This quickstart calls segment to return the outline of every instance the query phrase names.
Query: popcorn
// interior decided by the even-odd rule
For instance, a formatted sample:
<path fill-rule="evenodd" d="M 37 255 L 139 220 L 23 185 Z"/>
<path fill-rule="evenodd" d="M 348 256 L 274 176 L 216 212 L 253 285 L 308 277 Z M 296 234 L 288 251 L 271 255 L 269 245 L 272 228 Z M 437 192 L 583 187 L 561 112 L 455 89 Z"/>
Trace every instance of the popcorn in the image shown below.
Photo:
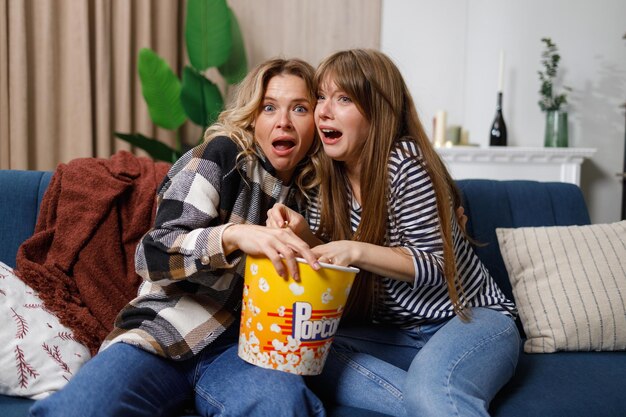
<path fill-rule="evenodd" d="M 253 330 L 250 334 L 249 339 L 251 344 L 256 345 L 260 344 L 260 343 L 259 339 L 256 336 Z"/>
<path fill-rule="evenodd" d="M 299 296 L 303 294 L 304 292 L 304 287 L 294 282 L 289 285 L 289 289 L 294 295 Z"/>
<path fill-rule="evenodd" d="M 300 341 L 295 339 L 290 335 L 288 335 L 287 338 L 287 346 L 289 350 L 290 351 L 292 352 L 297 351 L 300 345 Z"/>
<path fill-rule="evenodd" d="M 272 341 L 272 345 L 276 351 L 281 351 L 284 346 L 284 345 L 281 341 L 277 339 L 273 339 Z"/>
<path fill-rule="evenodd" d="M 281 328 L 278 324 L 274 323 L 270 326 L 270 329 L 272 332 L 279 333 L 283 330 Z"/>
<path fill-rule="evenodd" d="M 301 359 L 299 355 L 293 353 L 289 353 L 286 357 L 288 363 L 292 365 L 297 365 L 300 361 Z"/>
<path fill-rule="evenodd" d="M 259 287 L 263 292 L 267 292 L 271 289 L 270 288 L 269 284 L 265 278 L 260 278 L 259 283 Z"/>
<path fill-rule="evenodd" d="M 328 288 L 327 289 L 323 294 L 322 292 L 321 301 L 324 304 L 329 304 L 332 299 L 334 298 L 331 294 L 331 290 L 332 289 Z"/>

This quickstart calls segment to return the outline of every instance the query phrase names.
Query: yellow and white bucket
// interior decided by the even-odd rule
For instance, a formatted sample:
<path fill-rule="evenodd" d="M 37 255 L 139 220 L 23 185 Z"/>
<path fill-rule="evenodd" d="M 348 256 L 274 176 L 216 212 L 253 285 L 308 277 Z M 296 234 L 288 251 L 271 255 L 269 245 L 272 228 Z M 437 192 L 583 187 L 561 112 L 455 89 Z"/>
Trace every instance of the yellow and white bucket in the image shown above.
<path fill-rule="evenodd" d="M 296 283 L 292 278 L 285 280 L 277 274 L 273 265 L 269 259 L 247 255 L 243 295 L 238 354 L 243 360 L 258 366 L 303 375 L 316 375 L 321 373 L 355 277 L 359 270 L 352 267 L 343 267 L 321 263 L 322 268 L 318 271 L 313 270 L 303 259 L 297 258 L 301 280 Z"/>

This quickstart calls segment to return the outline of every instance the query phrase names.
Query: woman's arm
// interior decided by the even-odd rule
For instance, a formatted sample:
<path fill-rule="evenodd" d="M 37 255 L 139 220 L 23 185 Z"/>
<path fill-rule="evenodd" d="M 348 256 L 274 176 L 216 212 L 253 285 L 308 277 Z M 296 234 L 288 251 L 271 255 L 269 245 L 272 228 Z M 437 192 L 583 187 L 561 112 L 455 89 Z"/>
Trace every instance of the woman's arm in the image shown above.
<path fill-rule="evenodd" d="M 159 191 L 158 196 L 159 201 L 154 226 L 142 239 L 137 247 L 135 259 L 136 269 L 139 275 L 146 280 L 160 283 L 186 279 L 201 271 L 213 271 L 223 268 L 232 267 L 236 259 L 227 260 L 221 244 L 222 234 L 229 224 L 223 224 L 219 218 L 220 184 L 222 169 L 217 158 L 210 158 L 211 154 L 207 143 L 195 148 L 178 160 L 168 174 L 167 180 Z M 198 163 L 198 159 L 203 159 L 202 163 Z"/>
<path fill-rule="evenodd" d="M 413 283 L 415 276 L 414 261 L 409 251 L 401 247 L 390 247 L 382 246 L 361 242 L 342 240 L 320 245 L 313 248 L 313 252 L 318 258 L 320 262 L 325 262 L 341 266 L 354 266 L 375 273 L 375 274 L 408 282 Z"/>
<path fill-rule="evenodd" d="M 342 266 L 355 266 L 378 274 L 405 281 L 412 282 L 414 277 L 413 259 L 409 252 L 401 248 L 392 248 L 360 242 L 343 240 L 325 244 L 313 234 L 303 216 L 281 204 L 276 204 L 268 212 L 267 226 L 275 228 L 288 228 L 292 230 L 312 247 L 313 254 L 319 261 Z"/>
<path fill-rule="evenodd" d="M 298 279 L 298 267 L 295 258 L 296 252 L 305 258 L 314 268 L 318 268 L 315 258 L 309 247 L 290 230 L 271 230 L 259 225 L 223 223 L 219 213 L 225 209 L 220 203 L 226 193 L 238 193 L 237 187 L 231 184 L 226 190 L 221 190 L 223 173 L 232 171 L 238 150 L 233 142 L 225 138 L 218 138 L 197 147 L 182 157 L 170 170 L 167 180 L 159 191 L 159 203 L 154 227 L 142 239 L 136 250 L 135 264 L 138 274 L 148 281 L 163 283 L 179 280 L 190 279 L 208 284 L 221 278 L 223 269 L 234 267 L 241 259 L 239 251 L 270 258 L 279 274 L 286 278 L 285 263 L 290 276 Z M 228 201 L 234 201 L 237 196 L 229 195 Z"/>
<path fill-rule="evenodd" d="M 414 144 L 403 142 L 402 147 L 395 150 L 390 157 L 388 215 L 387 223 L 388 233 L 388 241 L 384 246 L 355 242 L 335 242 L 313 248 L 323 263 L 328 258 L 341 265 L 349 264 L 380 275 L 411 283 L 415 286 L 440 285 L 444 282 L 442 273 L 443 263 L 443 244 L 435 194 L 431 180 L 421 161 L 419 154 Z M 367 196 L 362 203 L 367 205 Z"/>
<path fill-rule="evenodd" d="M 415 281 L 415 270 L 413 257 L 408 249 L 401 247 L 389 247 L 360 242 L 342 240 L 320 245 L 313 248 L 313 252 L 320 262 L 325 262 L 342 266 L 354 266 L 371 272 L 375 274 L 411 283 Z M 457 219 L 461 227 L 465 226 L 467 219 L 463 207 L 459 207 L 456 212 Z"/>

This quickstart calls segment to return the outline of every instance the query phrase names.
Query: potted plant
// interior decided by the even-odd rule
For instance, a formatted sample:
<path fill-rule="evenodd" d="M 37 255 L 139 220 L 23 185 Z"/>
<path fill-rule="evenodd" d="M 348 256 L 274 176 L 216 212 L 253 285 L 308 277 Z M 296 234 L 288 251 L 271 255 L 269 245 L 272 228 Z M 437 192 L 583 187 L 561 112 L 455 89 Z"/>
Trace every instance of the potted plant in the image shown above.
<path fill-rule="evenodd" d="M 215 66 L 228 84 L 234 84 L 242 80 L 247 72 L 247 63 L 243 41 L 235 15 L 227 5 L 225 0 L 187 0 L 186 10 L 185 33 L 186 49 L 190 64 L 185 66 L 181 81 L 169 66 L 166 61 L 149 48 L 142 48 L 139 53 L 138 62 L 138 70 L 143 96 L 148 107 L 150 117 L 155 124 L 165 129 L 177 131 L 187 119 L 201 126 L 203 131 L 214 122 L 223 108 L 223 98 L 217 85 L 206 77 L 207 70 Z M 183 142 L 177 132 L 177 147 L 171 147 L 160 141 L 135 133 L 130 134 L 115 132 L 116 136 L 147 152 L 153 159 L 175 162 L 183 152 Z"/>
<path fill-rule="evenodd" d="M 552 42 L 551 38 L 542 38 L 541 41 L 545 44 L 545 49 L 542 54 L 542 58 L 541 62 L 543 70 L 538 71 L 541 86 L 539 91 L 541 98 L 538 103 L 542 111 L 546 113 L 546 120 L 544 142 L 544 146 L 549 147 L 568 147 L 568 139 L 567 112 L 561 109 L 567 102 L 567 96 L 565 92 L 558 94 L 555 87 L 555 81 L 557 78 L 558 68 L 560 57 L 556 44 Z M 567 91 L 571 91 L 571 87 L 563 86 L 563 90 Z"/>

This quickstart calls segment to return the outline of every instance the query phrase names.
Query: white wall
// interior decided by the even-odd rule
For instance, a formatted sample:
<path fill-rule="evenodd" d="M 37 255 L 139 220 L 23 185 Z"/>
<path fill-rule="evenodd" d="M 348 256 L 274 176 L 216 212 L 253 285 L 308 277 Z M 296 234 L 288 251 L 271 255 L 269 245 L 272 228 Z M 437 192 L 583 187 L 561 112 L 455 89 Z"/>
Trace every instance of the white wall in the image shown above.
<path fill-rule="evenodd" d="M 566 85 L 575 89 L 569 95 L 570 147 L 597 148 L 595 156 L 583 164 L 581 185 L 594 223 L 620 220 L 621 200 L 621 182 L 614 174 L 622 171 L 625 128 L 624 109 L 620 107 L 626 100 L 626 40 L 622 38 L 626 31 L 626 0 L 383 0 L 381 36 L 381 49 L 392 57 L 400 68 L 412 92 L 424 124 L 430 131 L 433 115 L 440 109 L 448 111 L 448 124 L 461 124 L 470 131 L 470 142 L 488 146 L 488 132 L 494 115 L 497 85 L 499 50 L 505 50 L 504 115 L 507 124 L 509 146 L 542 147 L 545 115 L 538 108 L 540 57 L 543 50 L 542 37 L 551 37 L 559 48 L 561 56 L 560 72 Z"/>

